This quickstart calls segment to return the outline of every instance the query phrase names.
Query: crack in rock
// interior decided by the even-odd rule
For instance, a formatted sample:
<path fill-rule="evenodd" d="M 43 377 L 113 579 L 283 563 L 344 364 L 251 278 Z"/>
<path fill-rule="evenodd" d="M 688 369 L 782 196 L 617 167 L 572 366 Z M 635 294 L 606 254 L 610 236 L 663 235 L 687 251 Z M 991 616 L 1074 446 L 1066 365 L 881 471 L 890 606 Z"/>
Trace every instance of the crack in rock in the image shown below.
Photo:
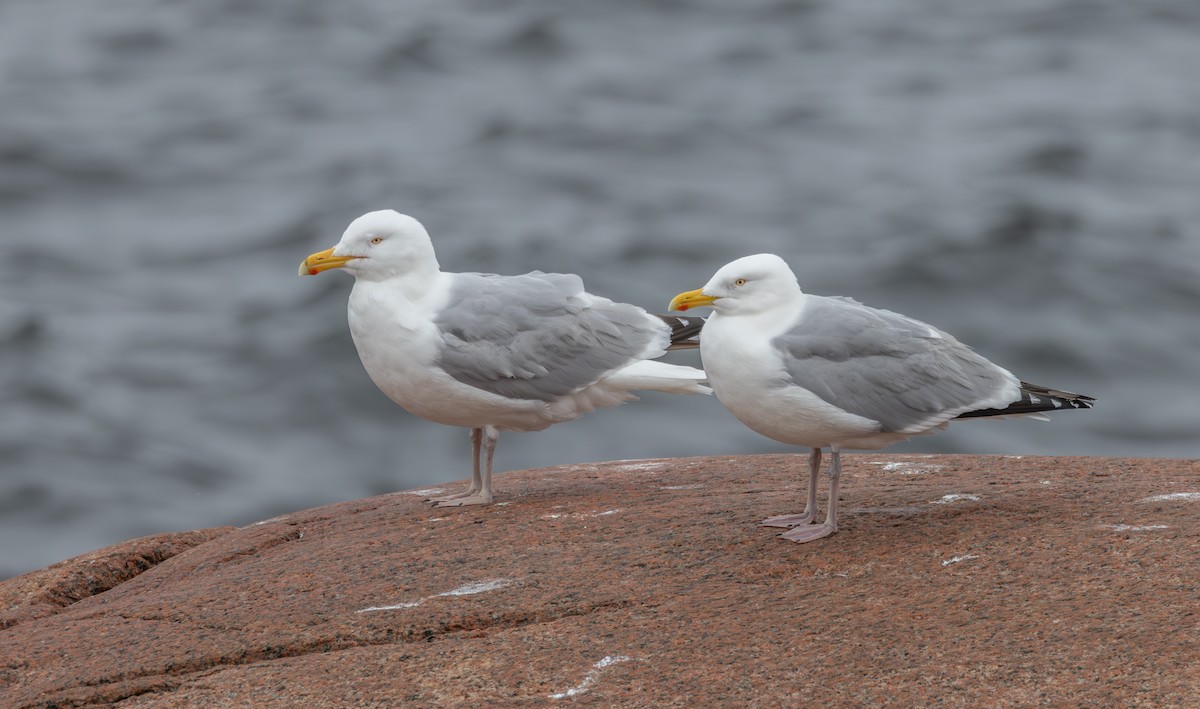
<path fill-rule="evenodd" d="M 0 614 L 0 630 L 11 628 L 21 622 L 47 617 L 90 597 L 103 593 L 131 580 L 181 553 L 232 531 L 232 527 L 151 536 L 108 547 L 55 564 L 40 572 L 33 572 L 11 581 L 16 582 L 23 578 L 44 579 L 49 575 L 50 581 L 39 581 L 37 590 Z"/>
<path fill-rule="evenodd" d="M 113 676 L 95 679 L 39 696 L 36 706 L 66 707 L 116 703 L 141 694 L 174 691 L 190 677 L 218 672 L 223 669 L 256 663 L 364 647 L 392 645 L 399 643 L 433 642 L 442 637 L 471 632 L 508 630 L 631 606 L 631 601 L 618 599 L 536 611 L 513 611 L 501 614 L 471 615 L 442 621 L 433 627 L 386 628 L 368 632 L 367 637 L 344 635 L 331 636 L 296 645 L 266 645 L 226 655 L 209 656 L 178 663 L 168 663 L 157 669 L 137 674 Z"/>
<path fill-rule="evenodd" d="M 303 529 L 293 529 L 286 533 L 242 549 L 239 549 L 228 554 L 217 561 L 218 564 L 225 564 L 249 556 L 253 556 L 276 546 L 301 539 L 303 538 L 305 533 Z"/>

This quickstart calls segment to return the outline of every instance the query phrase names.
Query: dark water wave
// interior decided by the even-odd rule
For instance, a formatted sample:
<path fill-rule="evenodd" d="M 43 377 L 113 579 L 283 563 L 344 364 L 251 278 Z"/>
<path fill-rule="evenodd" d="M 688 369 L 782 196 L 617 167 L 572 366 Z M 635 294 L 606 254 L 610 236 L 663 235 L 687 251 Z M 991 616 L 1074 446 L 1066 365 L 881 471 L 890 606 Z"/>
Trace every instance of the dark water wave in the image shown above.
<path fill-rule="evenodd" d="M 12 574 L 133 535 L 259 520 L 287 510 L 463 477 L 468 463 L 465 433 L 414 420 L 383 399 L 362 373 L 344 323 L 349 280 L 338 273 L 301 281 L 293 273 L 301 257 L 332 244 L 353 216 L 390 205 L 426 222 L 446 268 L 514 273 L 534 269 L 578 271 L 596 292 L 661 310 L 674 293 L 701 286 L 718 266 L 745 253 L 774 250 L 792 262 L 807 291 L 848 295 L 932 321 L 1029 380 L 1097 395 L 1097 410 L 1060 415 L 1053 423 L 967 423 L 902 450 L 1195 457 L 1200 416 L 1189 389 L 1200 377 L 1200 199 L 1199 11 L 1192 0 L 964 3 L 942 0 L 862 4 L 815 0 L 610 2 L 324 2 L 92 3 L 79 0 L 20 0 L 0 5 L 0 575 Z M 504 436 L 497 465 L 505 469 L 603 459 L 781 450 L 735 424 L 716 403 L 647 395 L 642 402 L 538 434 Z"/>

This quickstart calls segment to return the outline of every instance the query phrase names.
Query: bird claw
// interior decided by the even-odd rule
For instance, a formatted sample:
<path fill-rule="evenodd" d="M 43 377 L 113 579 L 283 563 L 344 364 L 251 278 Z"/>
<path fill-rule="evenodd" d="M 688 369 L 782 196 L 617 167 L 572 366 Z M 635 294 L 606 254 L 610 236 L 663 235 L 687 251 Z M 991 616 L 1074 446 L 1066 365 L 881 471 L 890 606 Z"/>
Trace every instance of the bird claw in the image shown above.
<path fill-rule="evenodd" d="M 473 494 L 469 495 L 447 499 L 444 498 L 434 502 L 434 506 L 439 507 L 451 507 L 492 504 L 492 496 L 483 494 Z"/>
<path fill-rule="evenodd" d="M 775 527 L 784 527 L 789 528 L 813 523 L 817 513 L 816 509 L 799 514 L 774 516 L 765 519 L 760 522 L 760 526 Z"/>
<path fill-rule="evenodd" d="M 830 525 L 824 523 L 817 525 L 807 525 L 798 527 L 779 535 L 781 538 L 798 543 L 805 543 L 829 536 L 837 530 Z"/>
<path fill-rule="evenodd" d="M 438 497 L 425 498 L 423 501 L 437 506 L 441 503 L 474 496 L 479 494 L 479 489 L 473 487 L 462 492 L 444 496 Z"/>

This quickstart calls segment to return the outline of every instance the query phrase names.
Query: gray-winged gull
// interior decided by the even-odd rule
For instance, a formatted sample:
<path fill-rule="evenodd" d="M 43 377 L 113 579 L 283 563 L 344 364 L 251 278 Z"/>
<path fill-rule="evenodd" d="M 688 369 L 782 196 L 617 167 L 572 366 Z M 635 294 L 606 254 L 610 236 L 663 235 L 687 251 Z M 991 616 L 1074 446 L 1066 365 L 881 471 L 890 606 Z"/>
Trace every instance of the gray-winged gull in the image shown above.
<path fill-rule="evenodd" d="M 714 311 L 703 327 L 700 343 L 702 362 L 716 397 L 735 417 L 756 432 L 785 443 L 811 447 L 806 507 L 803 513 L 767 518 L 762 525 L 794 528 L 780 536 L 799 543 L 819 539 L 837 531 L 838 482 L 841 449 L 879 449 L 912 436 L 934 432 L 956 418 L 1016 415 L 1041 416 L 1041 412 L 1092 407 L 1094 398 L 1025 383 L 940 330 L 897 313 L 871 308 L 848 298 L 803 294 L 790 267 L 778 255 L 761 254 L 738 259 L 721 268 L 703 288 L 677 295 L 669 305 L 674 311 L 709 305 Z M 816 489 L 823 447 L 831 448 L 829 504 L 825 523 L 817 525 Z"/>
<path fill-rule="evenodd" d="M 426 229 L 414 218 L 386 209 L 354 219 L 336 246 L 308 257 L 298 269 L 302 276 L 340 267 L 356 278 L 349 300 L 348 319 L 353 340 L 369 377 L 389 398 L 413 414 L 438 423 L 469 428 L 473 452 L 472 484 L 465 492 L 431 501 L 444 506 L 488 504 L 493 500 L 492 473 L 494 449 L 500 431 L 536 431 L 634 398 L 632 390 L 651 390 L 678 393 L 709 393 L 702 370 L 655 361 L 676 342 L 691 347 L 701 319 L 652 316 L 642 309 L 587 293 L 577 275 L 534 272 L 517 276 L 442 272 Z"/>

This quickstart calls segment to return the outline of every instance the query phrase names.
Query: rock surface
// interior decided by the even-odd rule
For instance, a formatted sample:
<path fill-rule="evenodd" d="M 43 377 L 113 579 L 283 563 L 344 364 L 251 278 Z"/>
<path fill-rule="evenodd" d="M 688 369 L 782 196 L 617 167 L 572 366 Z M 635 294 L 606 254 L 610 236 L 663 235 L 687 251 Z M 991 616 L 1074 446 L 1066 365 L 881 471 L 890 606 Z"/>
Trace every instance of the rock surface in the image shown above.
<path fill-rule="evenodd" d="M 758 519 L 800 509 L 805 455 L 634 461 L 506 473 L 497 480 L 501 504 L 485 508 L 431 509 L 410 491 L 298 512 L 239 529 L 224 528 L 135 540 L 0 583 L 0 706 L 263 706 L 538 705 L 577 702 L 599 705 L 1032 705 L 1194 705 L 1200 695 L 1200 462 L 1183 460 L 882 455 L 845 455 L 842 530 L 831 538 L 802 546 L 781 540 Z"/>

